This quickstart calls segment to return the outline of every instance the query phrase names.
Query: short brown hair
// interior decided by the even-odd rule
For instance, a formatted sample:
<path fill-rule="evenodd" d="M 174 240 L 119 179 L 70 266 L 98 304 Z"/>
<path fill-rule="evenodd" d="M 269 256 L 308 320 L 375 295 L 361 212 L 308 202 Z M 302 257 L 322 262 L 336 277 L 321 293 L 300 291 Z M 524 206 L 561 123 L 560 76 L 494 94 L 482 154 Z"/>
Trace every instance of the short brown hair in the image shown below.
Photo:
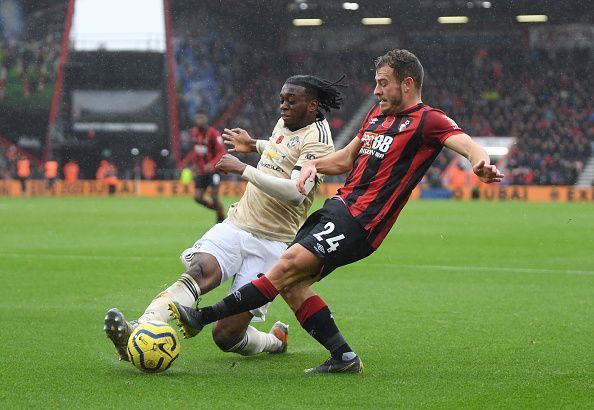
<path fill-rule="evenodd" d="M 376 70 L 386 65 L 393 68 L 396 78 L 402 81 L 405 77 L 410 77 L 414 80 L 416 89 L 420 91 L 422 87 L 424 72 L 422 65 L 416 56 L 408 50 L 402 49 L 394 49 L 375 59 L 375 66 Z"/>

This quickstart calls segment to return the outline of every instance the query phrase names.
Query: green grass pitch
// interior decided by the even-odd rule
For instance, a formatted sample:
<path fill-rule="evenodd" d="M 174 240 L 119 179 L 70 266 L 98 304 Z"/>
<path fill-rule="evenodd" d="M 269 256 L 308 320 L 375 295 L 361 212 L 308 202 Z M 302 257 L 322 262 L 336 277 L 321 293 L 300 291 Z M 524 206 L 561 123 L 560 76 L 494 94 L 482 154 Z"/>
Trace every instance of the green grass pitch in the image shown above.
<path fill-rule="evenodd" d="M 411 201 L 381 248 L 368 259 L 338 270 L 314 287 L 330 306 L 342 332 L 366 364 L 363 375 L 304 375 L 302 371 L 327 359 L 325 350 L 304 332 L 281 299 L 273 303 L 267 322 L 256 326 L 265 331 L 279 318 L 291 325 L 289 353 L 248 358 L 218 352 L 207 330 L 193 340 L 183 340 L 180 357 L 168 372 L 158 375 L 142 374 L 127 363 L 116 362 L 112 346 L 101 329 L 105 310 L 116 305 L 130 318 L 139 316 L 153 296 L 177 279 L 182 270 L 178 255 L 212 225 L 215 215 L 194 204 L 190 198 L 156 199 L 114 198 L 0 198 L 0 293 L 1 317 L 0 408 L 287 408 L 592 408 L 594 401 L 594 205 L 586 204 L 482 203 Z M 204 296 L 203 303 L 210 304 L 225 294 L 225 288 Z"/>

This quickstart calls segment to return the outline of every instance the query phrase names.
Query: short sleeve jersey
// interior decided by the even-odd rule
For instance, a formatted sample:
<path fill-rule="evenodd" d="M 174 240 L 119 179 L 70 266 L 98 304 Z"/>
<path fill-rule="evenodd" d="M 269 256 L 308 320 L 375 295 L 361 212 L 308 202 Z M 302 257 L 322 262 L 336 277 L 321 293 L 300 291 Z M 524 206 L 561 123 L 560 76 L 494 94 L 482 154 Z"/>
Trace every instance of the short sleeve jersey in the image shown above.
<path fill-rule="evenodd" d="M 247 231 L 271 240 L 290 242 L 294 239 L 297 231 L 307 217 L 307 212 L 311 205 L 322 178 L 319 174 L 315 185 L 301 205 L 295 206 L 272 197 L 250 183 L 247 184 L 245 192 L 240 201 L 232 205 L 229 211 L 229 218 L 234 224 Z M 267 144 L 261 155 L 257 168 L 266 174 L 279 178 L 290 179 L 293 170 L 300 170 L 303 163 L 309 160 L 322 157 L 334 152 L 334 147 L 328 122 L 324 119 L 318 120 L 311 124 L 295 131 L 291 131 L 284 126 L 284 121 L 279 119 Z"/>
<path fill-rule="evenodd" d="M 374 106 L 367 115 L 357 136 L 361 139 L 362 144 L 351 171 L 337 196 L 344 202 L 351 214 L 367 232 L 370 245 L 375 249 L 379 246 L 395 222 L 402 209 L 407 202 L 414 188 L 420 181 L 442 149 L 444 142 L 453 135 L 463 133 L 461 128 L 441 111 L 421 103 L 394 115 L 384 115 L 378 105 Z"/>

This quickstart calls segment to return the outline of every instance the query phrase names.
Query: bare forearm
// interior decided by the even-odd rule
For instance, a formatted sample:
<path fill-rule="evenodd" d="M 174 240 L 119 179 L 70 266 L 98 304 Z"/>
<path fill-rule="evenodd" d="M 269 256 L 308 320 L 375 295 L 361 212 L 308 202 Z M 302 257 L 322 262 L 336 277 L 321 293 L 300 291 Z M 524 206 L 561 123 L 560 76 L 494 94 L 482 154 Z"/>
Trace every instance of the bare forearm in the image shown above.
<path fill-rule="evenodd" d="M 469 152 L 465 156 L 469 161 L 473 165 L 479 162 L 484 160 L 486 164 L 490 164 L 490 158 L 485 149 L 478 144 L 475 143 L 470 147 Z"/>
<path fill-rule="evenodd" d="M 354 158 L 352 158 L 344 148 L 322 158 L 316 159 L 311 161 L 316 168 L 318 173 L 326 175 L 339 175 L 351 170 Z"/>
<path fill-rule="evenodd" d="M 490 159 L 485 149 L 475 142 L 466 134 L 459 134 L 449 137 L 445 142 L 446 146 L 463 156 L 467 158 L 472 165 L 474 174 L 478 176 L 481 181 L 485 183 L 490 183 L 501 182 L 504 176 L 497 168 L 496 166 L 490 164 Z"/>
<path fill-rule="evenodd" d="M 486 151 L 466 134 L 458 134 L 446 139 L 445 146 L 453 150 L 468 159 L 472 165 L 484 160 L 486 164 L 490 164 L 490 159 Z"/>
<path fill-rule="evenodd" d="M 292 205 L 296 206 L 302 203 L 306 196 L 298 191 L 295 182 L 299 175 L 299 171 L 294 170 L 291 179 L 286 179 L 268 175 L 254 167 L 246 166 L 241 176 L 269 195 L 281 201 L 290 203 Z M 316 183 L 311 183 L 306 186 L 306 193 L 309 193 Z"/>

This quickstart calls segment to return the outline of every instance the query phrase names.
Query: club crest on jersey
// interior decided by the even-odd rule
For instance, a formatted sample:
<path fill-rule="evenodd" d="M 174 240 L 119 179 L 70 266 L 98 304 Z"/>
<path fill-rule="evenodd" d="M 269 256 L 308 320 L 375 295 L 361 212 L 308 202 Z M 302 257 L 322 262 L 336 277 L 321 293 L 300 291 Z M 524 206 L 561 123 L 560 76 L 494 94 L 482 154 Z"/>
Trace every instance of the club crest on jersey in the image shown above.
<path fill-rule="evenodd" d="M 413 120 L 411 118 L 407 117 L 400 123 L 400 124 L 398 128 L 398 133 L 402 132 L 411 125 Z"/>
<path fill-rule="evenodd" d="M 365 148 L 370 148 L 373 142 L 373 139 L 379 134 L 372 132 L 368 132 L 370 131 L 364 133 L 361 139 L 362 141 L 362 147 Z"/>
<path fill-rule="evenodd" d="M 284 137 L 285 136 L 281 135 L 277 138 L 276 143 L 276 144 L 280 144 L 283 141 Z"/>
<path fill-rule="evenodd" d="M 287 145 L 288 148 L 291 149 L 295 148 L 299 142 L 299 136 L 293 136 L 289 141 Z"/>

